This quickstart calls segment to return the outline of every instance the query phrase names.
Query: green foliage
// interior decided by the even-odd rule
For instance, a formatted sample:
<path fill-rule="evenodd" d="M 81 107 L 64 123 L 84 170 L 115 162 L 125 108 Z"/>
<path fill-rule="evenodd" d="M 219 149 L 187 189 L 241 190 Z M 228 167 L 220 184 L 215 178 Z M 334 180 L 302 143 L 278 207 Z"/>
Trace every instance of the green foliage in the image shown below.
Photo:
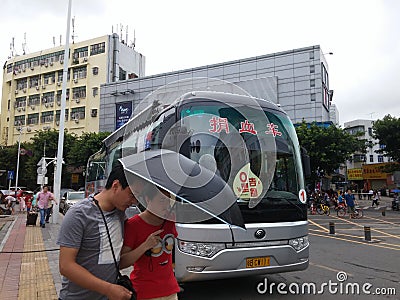
<path fill-rule="evenodd" d="M 385 145 L 385 148 L 375 152 L 384 154 L 386 156 L 391 157 L 395 161 L 400 163 L 400 118 L 393 117 L 390 115 L 386 115 L 382 120 L 378 120 L 374 122 L 373 126 L 374 138 L 379 140 L 380 145 Z"/>
<path fill-rule="evenodd" d="M 362 153 L 366 153 L 366 141 L 358 139 L 356 135 L 351 135 L 340 128 L 333 125 L 326 128 L 318 126 L 313 122 L 311 125 L 304 122 L 299 126 L 295 128 L 298 136 L 300 145 L 306 149 L 310 157 L 310 161 L 312 176 L 315 180 L 317 170 L 324 170 L 325 174 L 331 174 L 355 152 Z"/>
<path fill-rule="evenodd" d="M 69 163 L 70 164 L 75 166 L 86 165 L 89 157 L 100 149 L 102 145 L 102 141 L 110 134 L 107 132 L 102 132 L 98 133 L 83 133 L 80 137 L 76 138 L 75 142 L 72 147 L 71 150 L 66 157 Z"/>
<path fill-rule="evenodd" d="M 26 143 L 21 143 L 21 148 L 32 151 L 32 156 L 24 155 L 20 156 L 19 180 L 18 186 L 26 186 L 32 189 L 37 188 L 37 164 L 43 156 L 45 150 L 46 157 L 53 158 L 57 157 L 58 143 L 58 131 L 54 130 L 47 131 L 37 131 L 31 141 Z M 65 131 L 64 138 L 63 155 L 65 164 L 63 166 L 61 186 L 69 187 L 71 175 L 68 171 L 68 166 L 80 167 L 86 165 L 88 157 L 100 149 L 102 140 L 110 134 L 108 133 L 83 133 L 82 136 L 78 137 Z M 11 146 L 0 148 L 0 169 L 9 170 L 16 170 L 18 145 L 16 144 Z M 49 180 L 49 185 L 53 185 L 54 164 L 49 164 L 47 168 L 47 176 Z M 0 178 L 0 185 L 8 187 L 6 172 Z"/>

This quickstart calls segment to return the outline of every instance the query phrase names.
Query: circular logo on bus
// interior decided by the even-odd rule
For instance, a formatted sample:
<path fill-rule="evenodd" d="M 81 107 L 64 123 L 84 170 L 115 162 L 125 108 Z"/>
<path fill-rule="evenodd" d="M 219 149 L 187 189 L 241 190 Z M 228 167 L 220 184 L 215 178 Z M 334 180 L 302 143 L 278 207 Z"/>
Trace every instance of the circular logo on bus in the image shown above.
<path fill-rule="evenodd" d="M 264 238 L 266 234 L 265 230 L 261 229 L 257 229 L 259 230 L 256 230 L 255 235 L 254 233 L 255 238 L 260 239 Z"/>

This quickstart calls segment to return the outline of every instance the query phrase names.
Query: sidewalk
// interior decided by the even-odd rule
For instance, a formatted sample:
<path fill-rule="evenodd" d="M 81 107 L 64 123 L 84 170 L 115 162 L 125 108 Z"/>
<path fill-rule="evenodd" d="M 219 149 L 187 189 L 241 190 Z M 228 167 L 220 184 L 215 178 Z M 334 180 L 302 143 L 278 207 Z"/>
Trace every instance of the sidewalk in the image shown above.
<path fill-rule="evenodd" d="M 59 247 L 55 244 L 60 224 L 46 224 L 46 228 L 42 228 L 38 226 L 26 226 L 26 214 L 17 212 L 12 216 L 1 216 L 0 222 L 0 299 L 5 300 L 25 299 L 40 300 L 57 300 L 59 291 L 61 286 L 61 278 L 58 268 L 58 263 Z M 60 223 L 63 220 L 60 214 Z M 39 225 L 39 217 L 37 223 Z"/>

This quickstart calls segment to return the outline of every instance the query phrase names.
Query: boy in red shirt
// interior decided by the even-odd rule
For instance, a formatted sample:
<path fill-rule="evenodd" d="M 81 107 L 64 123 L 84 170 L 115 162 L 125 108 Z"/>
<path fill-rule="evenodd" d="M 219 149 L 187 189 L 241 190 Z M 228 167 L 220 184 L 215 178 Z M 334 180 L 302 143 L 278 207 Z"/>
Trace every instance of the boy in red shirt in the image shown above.
<path fill-rule="evenodd" d="M 131 280 L 136 291 L 138 300 L 145 299 L 155 299 L 176 300 L 180 289 L 173 272 L 172 255 L 175 240 L 177 233 L 174 222 L 166 220 L 170 213 L 170 201 L 169 194 L 164 191 L 162 192 L 152 185 L 148 185 L 145 189 L 143 194 L 148 208 L 143 212 L 127 220 L 125 224 L 124 241 L 124 245 L 121 251 L 120 269 L 122 269 L 134 264 L 134 269 L 130 275 Z"/>

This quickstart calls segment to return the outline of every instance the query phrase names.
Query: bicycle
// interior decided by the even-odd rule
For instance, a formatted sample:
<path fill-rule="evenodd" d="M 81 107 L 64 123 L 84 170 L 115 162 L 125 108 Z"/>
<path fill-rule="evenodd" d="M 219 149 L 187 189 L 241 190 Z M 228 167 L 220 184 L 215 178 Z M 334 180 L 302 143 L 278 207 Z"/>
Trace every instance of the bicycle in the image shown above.
<path fill-rule="evenodd" d="M 330 209 L 328 205 L 321 203 L 320 202 L 317 206 L 316 210 L 318 214 L 322 215 L 325 214 L 328 216 L 330 215 Z"/>
<path fill-rule="evenodd" d="M 360 207 L 354 207 L 354 211 L 350 216 L 355 219 L 359 219 L 363 217 L 363 209 Z M 337 216 L 340 217 L 345 217 L 345 216 L 347 213 L 347 207 L 345 206 L 341 206 L 343 207 L 339 207 L 337 211 Z"/>

